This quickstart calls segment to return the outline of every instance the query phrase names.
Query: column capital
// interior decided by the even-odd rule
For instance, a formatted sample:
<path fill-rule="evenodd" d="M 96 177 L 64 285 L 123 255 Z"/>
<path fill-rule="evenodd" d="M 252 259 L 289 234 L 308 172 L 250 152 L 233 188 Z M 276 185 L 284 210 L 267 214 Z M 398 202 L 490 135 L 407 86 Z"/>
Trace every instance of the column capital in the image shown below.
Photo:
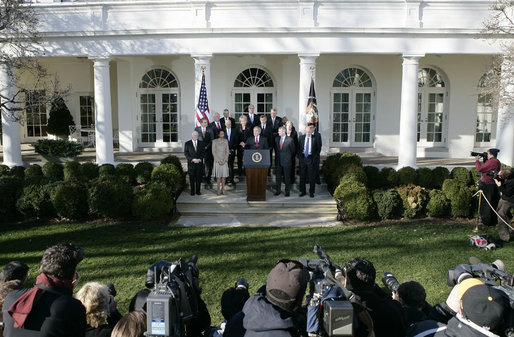
<path fill-rule="evenodd" d="M 107 55 L 99 55 L 97 56 L 91 56 L 87 58 L 91 60 L 96 64 L 97 63 L 108 63 L 111 61 L 111 57 Z"/>
<path fill-rule="evenodd" d="M 402 57 L 405 63 L 407 61 L 418 63 L 419 63 L 419 59 L 425 57 L 425 53 L 417 53 L 411 52 L 413 53 L 404 53 L 403 52 Z"/>
<path fill-rule="evenodd" d="M 196 64 L 208 64 L 213 56 L 212 53 L 205 53 L 201 54 L 191 54 L 191 56 L 195 61 Z"/>
<path fill-rule="evenodd" d="M 298 53 L 298 57 L 300 58 L 300 63 L 315 63 L 316 59 L 316 58 L 320 56 L 320 53 Z"/>

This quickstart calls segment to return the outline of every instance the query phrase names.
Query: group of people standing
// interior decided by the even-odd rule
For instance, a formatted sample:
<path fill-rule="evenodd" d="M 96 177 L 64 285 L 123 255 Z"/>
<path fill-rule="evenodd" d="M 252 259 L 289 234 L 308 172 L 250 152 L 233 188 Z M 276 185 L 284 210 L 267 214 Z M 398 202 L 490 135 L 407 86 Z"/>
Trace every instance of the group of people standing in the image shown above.
<path fill-rule="evenodd" d="M 296 158 L 298 158 L 300 179 L 299 196 L 307 195 L 306 184 L 309 183 L 309 196 L 314 197 L 316 183 L 320 184 L 320 155 L 322 143 L 321 136 L 314 124 L 307 125 L 304 133 L 299 136 L 292 122 L 285 117 L 279 117 L 276 108 L 270 109 L 270 119 L 266 114 L 259 115 L 255 113 L 254 105 L 249 105 L 247 114 L 240 115 L 237 127 L 234 118 L 230 117 L 229 109 L 223 110 L 223 117 L 218 113 L 214 113 L 213 122 L 209 123 L 206 118 L 201 120 L 201 125 L 195 128 L 192 134 L 192 139 L 185 143 L 184 153 L 187 158 L 191 195 L 201 195 L 201 181 L 210 184 L 212 176 L 216 177 L 218 195 L 225 194 L 225 184 L 233 184 L 238 181 L 238 177 L 244 175 L 243 158 L 245 149 L 251 149 L 270 150 L 270 163 L 275 160 L 276 189 L 274 194 L 278 196 L 282 193 L 282 182 L 285 186 L 284 195 L 290 197 L 291 185 L 295 183 Z M 237 158 L 237 177 L 235 176 L 234 167 Z M 271 166 L 268 172 L 271 176 Z"/>

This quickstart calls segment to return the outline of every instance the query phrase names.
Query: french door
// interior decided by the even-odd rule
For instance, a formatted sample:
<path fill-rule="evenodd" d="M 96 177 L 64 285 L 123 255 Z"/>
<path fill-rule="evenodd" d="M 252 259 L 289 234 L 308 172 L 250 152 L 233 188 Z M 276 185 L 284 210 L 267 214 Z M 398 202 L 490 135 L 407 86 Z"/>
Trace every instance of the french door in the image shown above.
<path fill-rule="evenodd" d="M 274 99 L 274 90 L 270 89 L 262 88 L 248 89 L 240 89 L 234 90 L 233 94 L 234 100 L 234 108 L 236 123 L 239 123 L 239 117 L 243 114 L 248 113 L 248 105 L 253 104 L 255 107 L 255 113 L 260 115 L 265 114 L 269 116 L 270 110 L 274 107 L 273 103 Z"/>
<path fill-rule="evenodd" d="M 445 94 L 444 87 L 440 89 L 435 89 L 418 93 L 418 110 L 417 137 L 418 145 L 430 147 L 443 146 L 446 144 L 446 131 L 447 117 L 445 105 Z"/>
<path fill-rule="evenodd" d="M 140 134 L 141 144 L 143 147 L 162 146 L 170 145 L 172 143 L 178 142 L 178 118 L 179 114 L 178 107 L 178 91 L 162 90 L 140 91 Z"/>

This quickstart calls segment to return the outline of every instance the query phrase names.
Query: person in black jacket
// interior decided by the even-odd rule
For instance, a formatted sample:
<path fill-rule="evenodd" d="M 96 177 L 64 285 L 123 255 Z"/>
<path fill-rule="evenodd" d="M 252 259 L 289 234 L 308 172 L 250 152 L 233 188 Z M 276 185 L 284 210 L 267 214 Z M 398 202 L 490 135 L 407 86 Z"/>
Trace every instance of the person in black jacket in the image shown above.
<path fill-rule="evenodd" d="M 258 125 L 253 128 L 253 137 L 248 138 L 246 142 L 245 143 L 245 149 L 269 149 L 269 146 L 266 138 L 261 136 L 261 129 Z"/>
<path fill-rule="evenodd" d="M 28 276 L 29 267 L 25 263 L 18 261 L 11 261 L 4 267 L 0 273 L 0 326 L 2 325 L 2 316 L 3 306 L 6 295 L 10 292 L 14 290 L 19 290 L 24 288 L 24 285 L 27 280 Z M 0 337 L 3 337 L 3 329 L 0 327 Z"/>
<path fill-rule="evenodd" d="M 285 189 L 285 196 L 290 197 L 291 176 L 290 178 L 292 161 L 296 153 L 296 148 L 293 140 L 291 137 L 287 137 L 285 127 L 281 126 L 278 130 L 278 136 L 275 141 L 276 165 L 276 190 L 275 195 L 280 195 L 281 191 L 282 176 L 284 177 Z"/>
<path fill-rule="evenodd" d="M 200 190 L 204 166 L 205 148 L 204 142 L 199 140 L 199 135 L 197 131 L 193 131 L 192 135 L 192 139 L 185 143 L 184 152 L 188 165 L 188 172 L 190 184 L 190 193 L 193 197 L 196 194 L 201 195 Z"/>
<path fill-rule="evenodd" d="M 193 130 L 198 132 L 198 140 L 202 141 L 205 149 L 204 156 L 204 178 L 207 184 L 210 184 L 211 180 L 212 173 L 214 161 L 212 153 L 212 142 L 215 138 L 214 137 L 214 133 L 212 129 L 208 124 L 208 120 L 205 118 L 201 118 L 201 125 Z"/>
<path fill-rule="evenodd" d="M 240 125 L 237 127 L 236 131 L 238 136 L 239 144 L 237 148 L 238 175 L 240 176 L 244 175 L 243 163 L 244 151 L 245 145 L 248 139 L 252 137 L 252 132 L 253 127 L 248 123 L 247 115 L 241 115 L 239 118 Z"/>
<path fill-rule="evenodd" d="M 234 165 L 235 159 L 239 146 L 240 141 L 239 140 L 238 133 L 233 126 L 232 121 L 228 118 L 225 122 L 225 137 L 228 141 L 229 149 L 229 156 L 228 161 L 229 175 L 226 183 L 233 184 L 234 182 Z"/>
<path fill-rule="evenodd" d="M 319 163 L 320 149 L 321 151 L 320 145 L 314 136 L 312 136 L 312 128 L 309 126 L 305 126 L 305 134 L 301 135 L 298 140 L 299 146 L 297 155 L 298 155 L 300 170 L 300 184 L 299 186 L 300 192 L 299 196 L 302 197 L 306 195 L 306 183 L 309 182 L 309 195 L 312 199 L 314 197 L 316 180 L 316 172 L 315 167 L 316 163 Z"/>
<path fill-rule="evenodd" d="M 226 125 L 226 121 L 229 120 L 230 120 L 233 128 L 235 128 L 236 124 L 236 122 L 234 118 L 232 117 L 230 117 L 230 113 L 228 109 L 226 107 L 223 112 L 223 118 L 222 116 L 220 120 L 222 124 L 222 125 Z"/>
<path fill-rule="evenodd" d="M 36 279 L 35 288 L 14 291 L 8 294 L 5 300 L 3 309 L 4 337 L 46 336 L 59 337 L 84 337 L 86 326 L 86 310 L 80 301 L 72 297 L 73 289 L 80 279 L 76 271 L 76 267 L 83 257 L 82 251 L 77 247 L 69 243 L 61 243 L 47 249 L 43 255 L 40 268 L 41 273 Z"/>
<path fill-rule="evenodd" d="M 509 242 L 511 234 L 513 231 L 512 227 L 509 227 L 512 217 L 511 209 L 514 208 L 514 178 L 510 169 L 506 169 L 499 172 L 498 177 L 500 179 L 494 178 L 495 182 L 501 195 L 501 198 L 498 204 L 497 210 L 498 214 L 498 229 L 499 235 L 501 240 L 505 242 Z"/>

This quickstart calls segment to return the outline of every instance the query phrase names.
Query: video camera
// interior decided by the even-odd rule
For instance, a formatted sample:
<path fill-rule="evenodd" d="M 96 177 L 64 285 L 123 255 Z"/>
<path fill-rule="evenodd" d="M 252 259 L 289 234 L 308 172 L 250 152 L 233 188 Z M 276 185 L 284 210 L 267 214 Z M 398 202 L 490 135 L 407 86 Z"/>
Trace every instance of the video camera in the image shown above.
<path fill-rule="evenodd" d="M 352 336 L 353 332 L 354 314 L 354 303 L 360 303 L 360 298 L 345 288 L 338 279 L 345 272 L 337 265 L 332 263 L 329 256 L 325 253 L 320 245 L 314 245 L 314 252 L 318 255 L 319 259 L 310 260 L 306 258 L 300 258 L 297 260 L 306 267 L 311 275 L 307 308 L 307 331 L 310 336 Z"/>
<path fill-rule="evenodd" d="M 486 160 L 487 162 L 488 156 L 487 152 L 473 152 L 473 151 L 469 154 L 474 157 L 479 156 L 483 159 L 484 163 Z"/>
<path fill-rule="evenodd" d="M 151 266 L 147 271 L 146 286 L 153 288 L 147 299 L 147 332 L 146 336 L 160 336 L 179 337 L 184 336 L 188 325 L 195 316 L 199 315 L 199 297 L 202 290 L 199 288 L 198 279 L 199 272 L 196 264 L 198 257 L 194 255 L 187 261 L 182 258 L 174 262 L 160 261 Z"/>

